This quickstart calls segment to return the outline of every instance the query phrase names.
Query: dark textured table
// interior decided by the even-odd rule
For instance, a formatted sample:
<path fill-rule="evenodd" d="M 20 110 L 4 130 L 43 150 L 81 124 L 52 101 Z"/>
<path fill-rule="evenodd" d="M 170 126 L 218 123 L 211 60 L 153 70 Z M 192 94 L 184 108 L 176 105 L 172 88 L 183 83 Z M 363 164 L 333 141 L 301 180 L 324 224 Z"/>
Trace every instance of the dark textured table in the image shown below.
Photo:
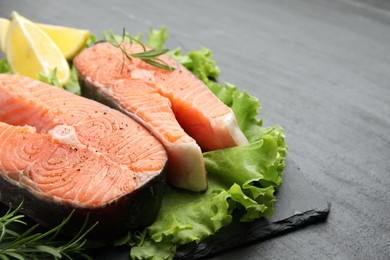
<path fill-rule="evenodd" d="M 158 27 L 166 24 L 169 36 L 168 47 L 182 46 L 183 50 L 196 49 L 205 46 L 214 50 L 214 56 L 222 71 L 221 80 L 233 83 L 260 99 L 265 125 L 280 124 L 286 132 L 290 158 L 299 166 L 307 183 L 333 204 L 327 221 L 214 257 L 216 259 L 390 259 L 390 32 L 390 5 L 387 1 L 339 0 L 303 0 L 189 1 L 61 1 L 12 1 L 0 0 L 0 17 L 8 17 L 12 9 L 37 22 L 65 25 L 89 29 L 98 34 L 109 28 L 119 32 L 125 27 L 130 33 L 147 32 L 151 26 Z"/>

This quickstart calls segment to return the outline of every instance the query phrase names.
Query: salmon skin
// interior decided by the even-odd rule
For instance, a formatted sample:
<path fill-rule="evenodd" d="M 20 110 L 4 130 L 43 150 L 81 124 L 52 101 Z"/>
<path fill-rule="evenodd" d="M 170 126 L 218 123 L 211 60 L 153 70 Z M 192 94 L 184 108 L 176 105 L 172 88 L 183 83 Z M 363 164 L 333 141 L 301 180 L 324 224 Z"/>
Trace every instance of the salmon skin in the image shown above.
<path fill-rule="evenodd" d="M 142 126 L 127 116 L 98 102 L 74 95 L 66 91 L 26 77 L 0 73 L 0 189 L 2 202 L 16 206 L 24 199 L 24 210 L 31 218 L 48 227 L 56 225 L 74 209 L 79 216 L 90 215 L 91 221 L 99 221 L 94 234 L 109 234 L 114 236 L 130 229 L 145 227 L 153 222 L 161 204 L 161 195 L 165 181 L 167 154 L 162 144 Z M 77 229 L 77 224 L 72 227 Z"/>
<path fill-rule="evenodd" d="M 180 64 L 165 54 L 159 57 L 175 70 L 170 71 L 164 70 L 150 65 L 137 58 L 130 60 L 124 58 L 121 49 L 107 42 L 101 42 L 82 51 L 74 60 L 74 64 L 78 73 L 83 95 L 95 99 L 121 111 L 140 122 L 154 134 L 164 145 L 168 153 L 168 181 L 175 186 L 195 191 L 201 191 L 207 188 L 207 180 L 201 151 L 206 151 L 226 148 L 247 143 L 247 140 L 238 126 L 232 110 L 221 102 L 206 86 L 189 71 Z M 139 44 L 122 44 L 128 53 L 136 53 L 144 51 Z"/>

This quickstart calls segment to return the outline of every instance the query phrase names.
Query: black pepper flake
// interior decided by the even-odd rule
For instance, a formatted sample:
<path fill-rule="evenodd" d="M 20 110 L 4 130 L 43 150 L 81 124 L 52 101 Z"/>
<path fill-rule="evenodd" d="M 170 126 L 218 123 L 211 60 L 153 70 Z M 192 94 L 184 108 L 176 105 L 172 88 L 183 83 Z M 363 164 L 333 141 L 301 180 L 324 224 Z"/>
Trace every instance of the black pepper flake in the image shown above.
<path fill-rule="evenodd" d="M 78 167 L 77 171 L 81 171 L 80 167 L 79 169 Z"/>

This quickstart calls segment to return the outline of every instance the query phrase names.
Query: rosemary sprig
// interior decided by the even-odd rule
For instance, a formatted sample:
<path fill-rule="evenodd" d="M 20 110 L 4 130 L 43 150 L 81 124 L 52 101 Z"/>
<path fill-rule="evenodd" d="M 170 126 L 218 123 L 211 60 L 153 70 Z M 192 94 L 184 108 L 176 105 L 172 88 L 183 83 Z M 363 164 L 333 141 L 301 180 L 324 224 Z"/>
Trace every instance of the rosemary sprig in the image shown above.
<path fill-rule="evenodd" d="M 88 255 L 83 252 L 87 241 L 86 236 L 98 223 L 95 224 L 88 228 L 87 229 L 88 217 L 86 219 L 83 226 L 75 236 L 71 240 L 67 241 L 59 238 L 59 232 L 69 221 L 75 212 L 73 210 L 67 218 L 62 221 L 59 225 L 43 233 L 36 230 L 40 226 L 37 224 L 27 229 L 28 230 L 22 228 L 28 225 L 21 219 L 25 216 L 19 213 L 23 203 L 22 203 L 14 210 L 9 209 L 0 219 L 0 259 L 7 259 L 11 258 L 20 259 L 38 259 L 50 257 L 56 259 L 64 257 L 70 259 L 75 255 L 81 256 L 87 259 L 91 259 Z"/>
<path fill-rule="evenodd" d="M 123 28 L 122 36 L 116 36 L 111 30 L 103 34 L 104 40 L 108 42 L 122 51 L 123 56 L 122 71 L 125 63 L 125 59 L 132 60 L 132 58 L 138 58 L 147 63 L 153 66 L 160 68 L 160 69 L 172 71 L 174 68 L 168 65 L 166 62 L 158 57 L 168 52 L 170 50 L 165 48 L 161 49 L 155 49 L 147 50 L 146 46 L 138 39 L 129 35 Z M 143 51 L 136 53 L 129 53 L 125 48 L 122 43 L 127 42 L 131 44 L 134 42 L 138 43 L 142 47 Z"/>

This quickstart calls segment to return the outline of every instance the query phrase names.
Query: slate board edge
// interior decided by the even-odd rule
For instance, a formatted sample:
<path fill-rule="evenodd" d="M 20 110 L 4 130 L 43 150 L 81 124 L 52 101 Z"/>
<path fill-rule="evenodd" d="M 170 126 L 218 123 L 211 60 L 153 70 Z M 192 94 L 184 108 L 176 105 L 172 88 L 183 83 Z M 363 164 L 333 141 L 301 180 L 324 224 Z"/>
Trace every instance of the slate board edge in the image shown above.
<path fill-rule="evenodd" d="M 224 243 L 216 243 L 212 246 L 200 243 L 194 250 L 182 252 L 179 248 L 174 260 L 201 259 L 214 256 L 220 253 L 246 246 L 276 237 L 299 229 L 310 225 L 326 221 L 331 208 L 331 204 L 329 201 L 327 209 L 319 210 L 315 209 L 294 215 L 290 217 L 276 222 L 271 223 L 267 226 L 261 226 L 258 228 L 254 227 L 250 232 L 250 236 L 240 237 L 233 240 L 229 240 Z"/>

